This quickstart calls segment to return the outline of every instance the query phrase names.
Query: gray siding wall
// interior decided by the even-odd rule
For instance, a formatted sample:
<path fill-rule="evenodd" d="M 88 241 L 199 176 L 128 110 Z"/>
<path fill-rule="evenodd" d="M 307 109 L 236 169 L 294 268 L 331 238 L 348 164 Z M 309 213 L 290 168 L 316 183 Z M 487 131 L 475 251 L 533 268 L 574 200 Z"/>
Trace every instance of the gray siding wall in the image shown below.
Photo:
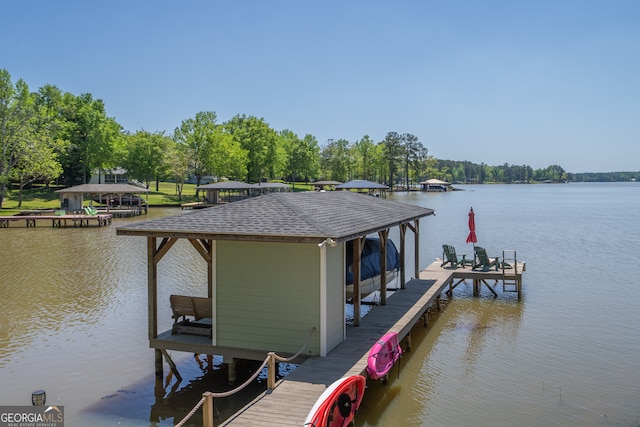
<path fill-rule="evenodd" d="M 308 355 L 318 355 L 320 351 L 320 252 L 317 245 L 312 244 L 218 241 L 216 253 L 216 288 L 217 300 L 216 325 L 218 346 L 291 353 L 296 353 L 305 342 L 312 327 L 317 327 L 304 353 Z"/>

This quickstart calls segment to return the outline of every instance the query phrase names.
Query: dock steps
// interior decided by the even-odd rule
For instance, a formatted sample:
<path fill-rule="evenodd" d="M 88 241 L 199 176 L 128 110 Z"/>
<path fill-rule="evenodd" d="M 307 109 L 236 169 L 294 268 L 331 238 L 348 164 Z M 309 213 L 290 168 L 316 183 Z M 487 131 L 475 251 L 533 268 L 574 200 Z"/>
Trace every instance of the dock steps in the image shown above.
<path fill-rule="evenodd" d="M 502 250 L 502 263 L 501 268 L 503 277 L 502 280 L 503 288 L 503 292 L 518 292 L 518 272 L 517 255 L 515 250 Z"/>

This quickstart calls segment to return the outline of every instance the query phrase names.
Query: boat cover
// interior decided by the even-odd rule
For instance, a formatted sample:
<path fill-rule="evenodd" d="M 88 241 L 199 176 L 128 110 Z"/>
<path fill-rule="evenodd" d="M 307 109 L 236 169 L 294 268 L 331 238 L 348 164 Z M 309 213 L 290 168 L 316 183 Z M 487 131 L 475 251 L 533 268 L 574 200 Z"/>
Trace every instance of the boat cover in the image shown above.
<path fill-rule="evenodd" d="M 379 238 L 367 238 L 362 248 L 361 261 L 361 281 L 380 275 L 381 242 Z M 398 270 L 400 267 L 400 260 L 397 248 L 391 239 L 387 239 L 386 250 L 386 265 L 388 271 Z M 347 260 L 346 281 L 346 285 L 353 284 L 353 241 L 349 241 L 346 246 L 347 253 L 346 256 Z"/>

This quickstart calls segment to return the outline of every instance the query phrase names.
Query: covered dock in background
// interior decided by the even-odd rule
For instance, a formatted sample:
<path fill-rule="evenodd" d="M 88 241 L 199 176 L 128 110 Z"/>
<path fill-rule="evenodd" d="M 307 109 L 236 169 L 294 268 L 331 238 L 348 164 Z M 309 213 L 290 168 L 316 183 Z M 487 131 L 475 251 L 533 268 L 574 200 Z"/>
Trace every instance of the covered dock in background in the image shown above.
<path fill-rule="evenodd" d="M 335 190 L 355 190 L 355 192 L 364 193 L 382 198 L 386 198 L 386 193 L 390 188 L 386 185 L 371 181 L 365 180 L 352 180 L 335 186 Z"/>
<path fill-rule="evenodd" d="M 433 192 L 444 192 L 452 190 L 451 183 L 444 181 L 436 179 L 431 179 L 424 181 L 420 182 L 420 184 L 422 191 Z"/>
<path fill-rule="evenodd" d="M 148 197 L 145 201 L 141 195 L 149 192 L 149 189 L 127 184 L 83 184 L 54 191 L 60 194 L 60 209 L 69 212 L 82 212 L 85 206 L 85 195 L 92 197 L 86 206 L 93 206 L 94 202 L 98 204 L 97 209 L 100 211 L 105 211 L 115 216 L 130 216 L 139 215 L 147 212 L 148 206 Z"/>

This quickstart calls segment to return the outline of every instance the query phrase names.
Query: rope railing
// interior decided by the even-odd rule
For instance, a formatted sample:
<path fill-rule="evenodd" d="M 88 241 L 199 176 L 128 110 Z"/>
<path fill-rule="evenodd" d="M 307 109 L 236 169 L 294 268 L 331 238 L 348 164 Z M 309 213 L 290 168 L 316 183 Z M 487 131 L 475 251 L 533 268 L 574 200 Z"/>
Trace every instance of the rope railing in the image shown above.
<path fill-rule="evenodd" d="M 275 386 L 275 364 L 276 360 L 280 362 L 288 363 L 296 359 L 306 348 L 316 329 L 313 326 L 303 345 L 297 353 L 287 358 L 280 357 L 274 352 L 269 352 L 267 356 L 255 373 L 241 385 L 231 390 L 224 392 L 204 392 L 202 398 L 194 407 L 175 427 L 182 427 L 197 411 L 200 407 L 204 405 L 203 412 L 203 427 L 213 427 L 213 397 L 219 398 L 228 397 L 242 390 L 254 381 L 265 367 L 268 366 L 267 379 L 267 388 L 268 392 L 272 391 Z"/>

